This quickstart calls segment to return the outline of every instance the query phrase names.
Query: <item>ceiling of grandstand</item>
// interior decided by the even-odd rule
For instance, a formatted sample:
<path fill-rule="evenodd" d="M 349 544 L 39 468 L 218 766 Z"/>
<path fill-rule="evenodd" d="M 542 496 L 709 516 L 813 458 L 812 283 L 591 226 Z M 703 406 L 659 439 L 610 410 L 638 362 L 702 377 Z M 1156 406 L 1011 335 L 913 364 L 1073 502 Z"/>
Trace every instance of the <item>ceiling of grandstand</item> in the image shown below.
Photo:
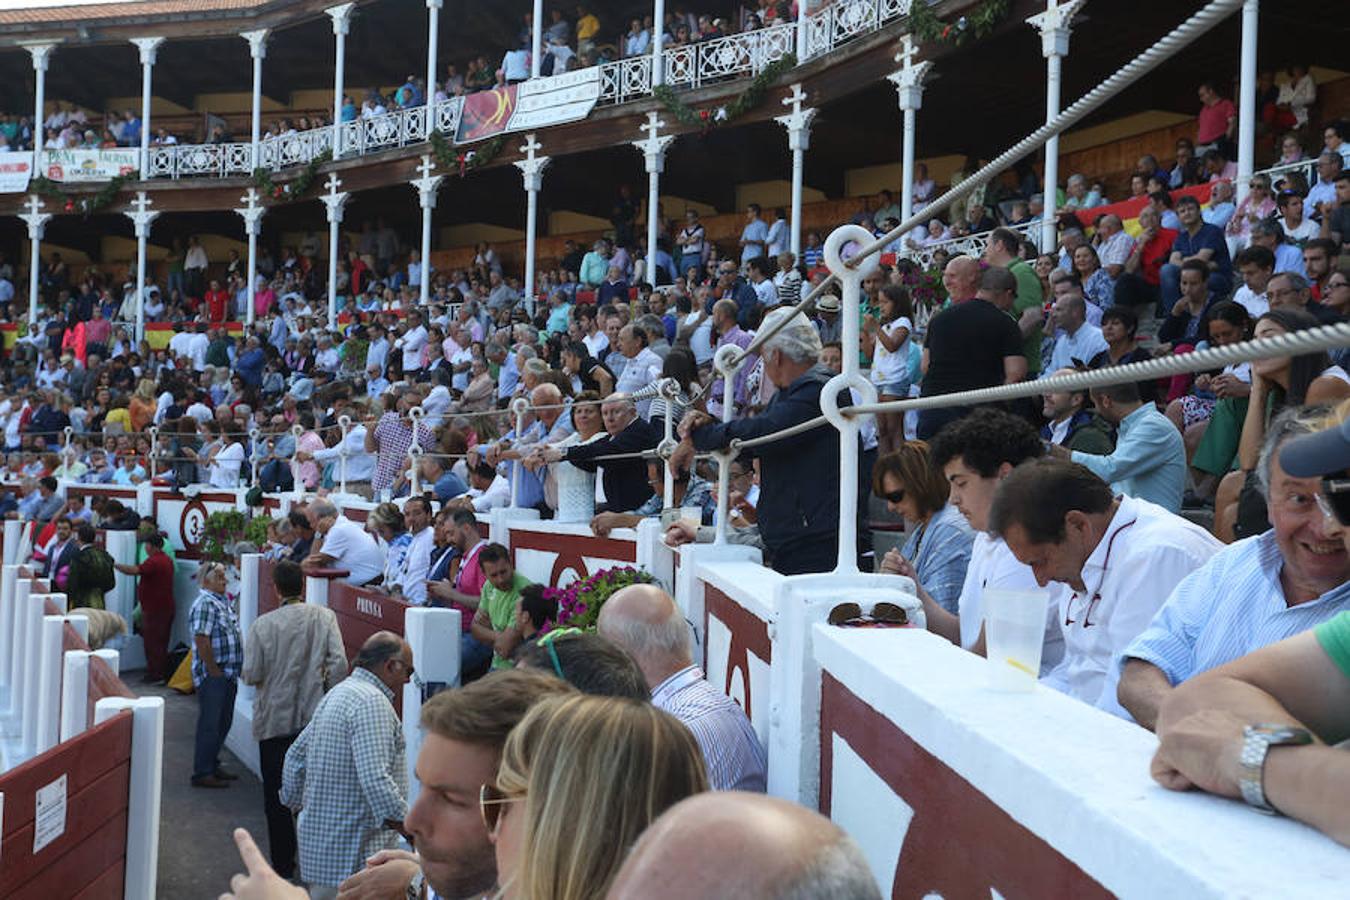
<path fill-rule="evenodd" d="M 1031 0 L 1020 0 L 1000 32 L 937 60 L 918 118 L 917 140 L 920 157 L 966 152 L 990 157 L 1039 125 L 1044 115 L 1044 63 L 1035 34 L 1017 18 L 1044 6 Z M 791 163 L 782 129 L 770 121 L 726 127 L 705 136 L 687 135 L 671 146 L 661 191 L 731 210 L 736 183 L 788 178 Z M 821 103 L 807 159 L 806 183 L 834 198 L 843 195 L 846 169 L 895 161 L 899 156 L 900 118 L 892 86 L 884 81 L 845 88 L 837 98 Z M 1175 3 L 1088 4 L 1075 27 L 1071 52 L 1064 65 L 1064 105 L 1082 95 L 1203 4 L 1198 0 Z M 424 0 L 375 0 L 362 4 L 348 40 L 348 85 L 391 84 L 425 67 Z M 1196 85 L 1204 79 L 1232 83 L 1238 62 L 1239 22 L 1236 15 L 1096 113 L 1090 121 L 1102 121 L 1149 109 L 1194 114 Z M 630 118 L 622 131 L 596 123 L 596 150 L 554 158 L 540 199 L 543 207 L 606 215 L 617 181 L 629 181 L 642 195 L 646 180 L 640 155 L 628 146 Z M 1287 0 L 1261 7 L 1260 67 L 1280 69 L 1298 61 L 1333 68 L 1344 65 L 1348 25 L 1327 19 L 1325 4 Z M 155 93 L 187 106 L 198 93 L 248 89 L 250 73 L 245 42 L 232 38 L 170 40 L 161 49 L 155 71 Z M 138 95 L 140 69 L 132 46 L 64 45 L 52 58 L 46 95 L 102 109 L 104 97 Z M 264 66 L 266 94 L 284 102 L 290 90 L 332 84 L 332 36 L 329 20 L 321 15 L 280 30 L 271 40 Z M 445 0 L 440 41 L 443 63 L 481 52 L 493 57 L 513 39 L 529 0 L 489 3 L 478 0 Z M 520 228 L 525 217 L 518 172 L 511 167 L 480 172 L 446 186 L 436 217 L 441 222 L 483 221 Z M 22 110 L 31 100 L 32 69 L 25 51 L 0 49 L 0 102 L 6 110 Z M 407 185 L 362 192 L 353 200 L 363 209 L 401 220 L 416 216 Z M 594 4 L 611 22 L 648 5 L 602 0 Z M 322 217 L 317 203 L 306 203 L 278 215 L 298 221 Z M 727 0 L 694 1 L 692 9 L 729 7 Z M 293 0 L 289 8 L 320 9 L 323 3 Z M 473 49 L 462 49 L 464 34 L 475 35 Z"/>

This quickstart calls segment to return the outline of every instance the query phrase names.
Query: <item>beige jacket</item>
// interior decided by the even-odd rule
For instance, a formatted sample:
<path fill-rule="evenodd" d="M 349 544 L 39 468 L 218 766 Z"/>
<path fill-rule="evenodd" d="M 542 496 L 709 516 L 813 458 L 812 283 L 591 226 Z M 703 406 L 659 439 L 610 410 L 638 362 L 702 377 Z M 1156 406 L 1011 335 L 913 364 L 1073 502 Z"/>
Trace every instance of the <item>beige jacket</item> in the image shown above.
<path fill-rule="evenodd" d="M 260 616 L 251 626 L 245 642 L 242 680 L 257 689 L 253 711 L 253 735 L 258 742 L 270 738 L 298 734 L 307 724 L 324 693 L 347 676 L 349 668 L 336 617 L 328 608 L 296 602 Z"/>

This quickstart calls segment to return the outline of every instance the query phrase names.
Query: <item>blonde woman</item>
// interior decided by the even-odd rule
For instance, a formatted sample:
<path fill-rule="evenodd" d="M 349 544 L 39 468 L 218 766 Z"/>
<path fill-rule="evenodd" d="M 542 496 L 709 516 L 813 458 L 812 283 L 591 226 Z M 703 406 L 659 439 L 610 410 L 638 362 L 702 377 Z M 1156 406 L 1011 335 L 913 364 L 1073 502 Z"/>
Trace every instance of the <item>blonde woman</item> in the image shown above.
<path fill-rule="evenodd" d="M 128 406 L 132 433 L 144 433 L 153 421 L 158 406 L 155 396 L 155 382 L 148 378 L 140 380 Z"/>
<path fill-rule="evenodd" d="M 578 696 L 545 700 L 535 705 L 507 739 L 495 785 L 483 785 L 480 807 L 496 851 L 501 897 L 517 900 L 591 900 L 604 896 L 628 851 L 646 827 L 666 809 L 686 797 L 708 790 L 703 760 L 692 733 L 675 718 L 646 702 L 614 697 Z"/>

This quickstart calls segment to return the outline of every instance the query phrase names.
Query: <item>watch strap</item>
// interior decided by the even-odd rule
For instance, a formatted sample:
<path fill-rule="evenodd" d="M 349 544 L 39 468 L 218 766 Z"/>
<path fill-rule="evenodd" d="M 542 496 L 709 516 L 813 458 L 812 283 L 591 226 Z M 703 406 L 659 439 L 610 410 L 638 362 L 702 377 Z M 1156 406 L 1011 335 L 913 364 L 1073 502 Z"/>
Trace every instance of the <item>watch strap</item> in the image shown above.
<path fill-rule="evenodd" d="M 1278 815 L 1279 811 L 1269 803 L 1264 790 L 1264 764 L 1271 748 L 1290 745 L 1305 745 L 1311 742 L 1311 735 L 1306 729 L 1276 725 L 1256 725 L 1244 727 L 1243 742 L 1239 759 L 1242 774 L 1239 779 L 1239 790 L 1245 802 L 1257 811 L 1270 815 Z"/>

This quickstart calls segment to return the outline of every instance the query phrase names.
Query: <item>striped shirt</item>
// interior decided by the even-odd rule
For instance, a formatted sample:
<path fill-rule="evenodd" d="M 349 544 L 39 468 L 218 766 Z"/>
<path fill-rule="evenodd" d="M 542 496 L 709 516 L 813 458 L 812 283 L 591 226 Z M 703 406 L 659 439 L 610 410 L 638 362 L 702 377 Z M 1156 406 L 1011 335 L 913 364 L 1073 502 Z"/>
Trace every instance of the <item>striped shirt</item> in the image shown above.
<path fill-rule="evenodd" d="M 697 666 L 690 666 L 670 676 L 653 691 L 652 701 L 655 706 L 671 714 L 690 729 L 704 756 L 710 787 L 715 790 L 738 790 L 762 792 L 766 790 L 766 755 L 749 720 L 739 705 L 711 685 Z"/>
<path fill-rule="evenodd" d="M 1210 561 L 1181 581 L 1144 631 L 1128 645 L 1117 662 L 1118 671 L 1127 659 L 1136 658 L 1157 666 L 1174 686 L 1196 675 L 1321 624 L 1350 607 L 1350 583 L 1343 584 L 1313 600 L 1293 606 L 1288 605 L 1280 579 L 1283 560 L 1273 529 L 1260 535 L 1239 541 L 1218 552 Z"/>
<path fill-rule="evenodd" d="M 402 726 L 392 704 L 393 692 L 370 671 L 358 667 L 320 701 L 311 720 L 287 753 L 280 795 L 281 803 L 300 812 L 297 827 L 301 878 L 308 884 L 334 887 L 363 867 L 366 859 L 377 851 L 397 848 L 400 835 L 384 826 L 386 820 L 402 821 L 407 812 L 408 782 Z"/>

